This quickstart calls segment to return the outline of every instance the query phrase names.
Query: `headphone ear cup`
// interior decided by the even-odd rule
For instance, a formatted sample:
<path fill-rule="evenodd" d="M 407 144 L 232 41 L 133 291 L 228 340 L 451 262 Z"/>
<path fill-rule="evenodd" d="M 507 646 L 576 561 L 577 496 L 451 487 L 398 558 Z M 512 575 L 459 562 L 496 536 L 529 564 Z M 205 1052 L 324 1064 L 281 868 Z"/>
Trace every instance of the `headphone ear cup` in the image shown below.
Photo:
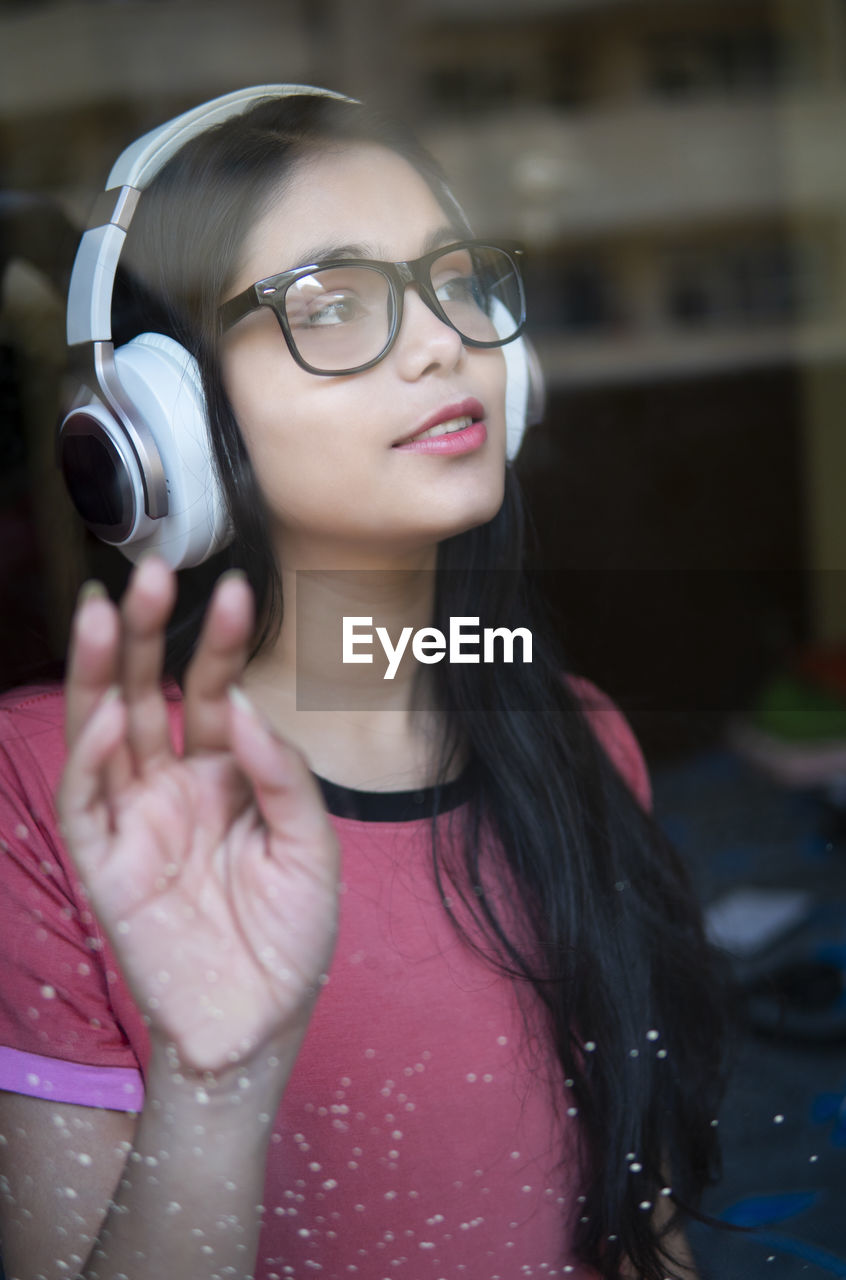
<path fill-rule="evenodd" d="M 502 347 L 506 362 L 506 453 L 509 461 L 515 458 L 520 448 L 525 430 L 528 424 L 527 417 L 529 390 L 529 366 L 524 339 L 520 337 Z"/>
<path fill-rule="evenodd" d="M 184 347 L 165 335 L 151 332 L 140 334 L 113 354 L 117 376 L 134 411 L 150 430 L 158 450 L 167 486 L 168 514 L 160 519 L 143 518 L 134 532 L 118 547 L 129 558 L 136 561 L 142 553 L 154 549 L 176 569 L 200 564 L 230 540 L 231 532 L 223 498 L 212 461 L 202 383 L 196 360 Z"/>
<path fill-rule="evenodd" d="M 543 415 L 545 393 L 541 369 L 536 353 L 524 334 L 502 346 L 506 364 L 506 454 L 509 461 L 513 460 L 519 451 L 526 428 L 540 421 Z M 499 335 L 514 332 L 514 319 L 500 300 L 494 300 L 491 318 Z"/>

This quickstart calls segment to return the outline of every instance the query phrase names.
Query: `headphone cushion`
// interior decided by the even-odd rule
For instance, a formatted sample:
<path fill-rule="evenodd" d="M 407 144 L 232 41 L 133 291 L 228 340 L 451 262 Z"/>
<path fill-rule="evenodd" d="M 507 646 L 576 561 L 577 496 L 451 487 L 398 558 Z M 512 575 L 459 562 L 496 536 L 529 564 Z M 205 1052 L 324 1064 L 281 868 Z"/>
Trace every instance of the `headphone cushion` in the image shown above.
<path fill-rule="evenodd" d="M 540 407 L 543 401 L 542 377 L 537 359 L 524 334 L 504 344 L 502 348 L 506 363 L 506 457 L 512 461 L 519 451 L 527 427 L 538 420 Z M 492 305 L 491 318 L 498 333 L 503 336 L 514 331 L 514 319 L 503 302 L 497 299 Z"/>
<path fill-rule="evenodd" d="M 134 410 L 149 428 L 158 448 L 167 485 L 168 515 L 152 523 L 152 530 L 121 549 L 134 560 L 148 549 L 156 549 L 176 568 L 198 564 L 229 540 L 229 526 L 225 505 L 212 462 L 201 377 L 195 358 L 175 340 L 160 333 L 142 333 L 115 351 L 115 367 L 120 383 Z"/>

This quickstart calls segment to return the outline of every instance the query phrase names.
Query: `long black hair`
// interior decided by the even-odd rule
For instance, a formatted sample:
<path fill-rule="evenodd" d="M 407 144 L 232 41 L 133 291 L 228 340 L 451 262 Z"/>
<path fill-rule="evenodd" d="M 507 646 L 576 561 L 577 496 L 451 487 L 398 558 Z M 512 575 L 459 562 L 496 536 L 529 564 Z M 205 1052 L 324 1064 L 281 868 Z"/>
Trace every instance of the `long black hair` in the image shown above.
<path fill-rule="evenodd" d="M 442 664 L 438 669 L 446 726 L 439 775 L 445 780 L 460 750 L 467 755 L 472 786 L 458 858 L 447 852 L 432 822 L 433 872 L 458 930 L 493 963 L 538 996 L 556 1068 L 558 1103 L 579 1119 L 582 1204 L 572 1244 L 574 1255 L 614 1280 L 627 1260 L 644 1280 L 663 1280 L 673 1263 L 655 1212 L 659 1204 L 694 1215 L 704 1187 L 718 1175 L 719 1157 L 715 1120 L 724 1082 L 726 1021 L 723 968 L 706 942 L 698 909 L 682 865 L 659 826 L 637 801 L 595 736 L 582 698 L 565 676 L 566 665 L 521 566 L 525 523 L 518 483 L 509 465 L 503 507 L 487 524 L 444 541 L 439 548 L 435 624 L 446 632 L 451 615 L 478 615 L 488 626 L 529 626 L 535 639 L 532 664 Z M 187 604 L 171 635 L 170 670 L 179 679 L 195 642 L 210 582 L 224 567 L 239 566 L 247 575 L 257 599 L 256 653 L 278 633 L 284 603 L 263 500 L 219 373 L 217 308 L 230 284 L 246 231 L 280 192 L 293 163 L 313 150 L 360 140 L 382 143 L 406 157 L 425 178 L 459 232 L 468 230 L 438 166 L 410 133 L 355 104 L 302 96 L 270 101 L 191 140 L 162 170 L 142 199 L 126 245 L 133 274 L 129 294 L 146 314 L 129 325 L 160 328 L 189 348 L 198 360 L 207 399 L 212 453 L 233 521 L 234 540 L 206 566 L 183 574 Z M 489 888 L 503 874 L 513 883 L 520 911 L 504 916 Z"/>

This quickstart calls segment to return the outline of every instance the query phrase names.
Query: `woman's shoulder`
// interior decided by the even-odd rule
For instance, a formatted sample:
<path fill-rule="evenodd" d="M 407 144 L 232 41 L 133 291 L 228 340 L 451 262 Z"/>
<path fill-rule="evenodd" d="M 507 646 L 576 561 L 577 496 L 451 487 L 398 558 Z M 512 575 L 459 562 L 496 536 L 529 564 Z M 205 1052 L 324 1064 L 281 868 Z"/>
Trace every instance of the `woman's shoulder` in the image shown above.
<path fill-rule="evenodd" d="M 41 683 L 26 685 L 0 692 L 0 722 L 5 729 L 15 724 L 16 717 L 22 717 L 22 722 L 32 716 L 41 713 L 49 718 L 62 715 L 64 697 L 62 684 L 58 681 L 50 681 Z"/>
<path fill-rule="evenodd" d="M 12 779 L 18 785 L 28 786 L 36 780 L 43 781 L 51 788 L 55 786 L 65 762 L 66 753 L 64 733 L 65 721 L 65 701 L 63 685 L 57 681 L 15 688 L 0 694 L 0 781 L 7 786 Z M 181 701 L 178 687 L 168 684 L 165 688 L 175 737 L 179 737 L 181 726 Z"/>
<path fill-rule="evenodd" d="M 647 765 L 633 729 L 623 713 L 614 701 L 587 678 L 569 673 L 566 678 L 571 690 L 577 697 L 596 737 L 642 807 L 649 812 L 652 807 L 652 790 Z"/>
<path fill-rule="evenodd" d="M 34 768 L 41 774 L 48 777 L 54 776 L 60 771 L 64 758 L 64 697 L 61 684 L 56 682 L 14 688 L 0 695 L 0 778 L 12 771 L 20 779 Z"/>

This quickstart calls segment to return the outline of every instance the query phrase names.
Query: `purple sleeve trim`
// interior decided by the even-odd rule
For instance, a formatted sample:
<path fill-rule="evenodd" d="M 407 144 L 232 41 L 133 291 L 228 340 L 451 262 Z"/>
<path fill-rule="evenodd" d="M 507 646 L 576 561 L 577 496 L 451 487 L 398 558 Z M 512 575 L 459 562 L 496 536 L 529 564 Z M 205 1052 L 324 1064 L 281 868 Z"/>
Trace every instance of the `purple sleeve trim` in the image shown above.
<path fill-rule="evenodd" d="M 143 1108 L 144 1088 L 141 1073 L 135 1068 L 93 1066 L 55 1059 L 0 1046 L 0 1089 L 49 1100 L 121 1111 L 139 1111 Z"/>

